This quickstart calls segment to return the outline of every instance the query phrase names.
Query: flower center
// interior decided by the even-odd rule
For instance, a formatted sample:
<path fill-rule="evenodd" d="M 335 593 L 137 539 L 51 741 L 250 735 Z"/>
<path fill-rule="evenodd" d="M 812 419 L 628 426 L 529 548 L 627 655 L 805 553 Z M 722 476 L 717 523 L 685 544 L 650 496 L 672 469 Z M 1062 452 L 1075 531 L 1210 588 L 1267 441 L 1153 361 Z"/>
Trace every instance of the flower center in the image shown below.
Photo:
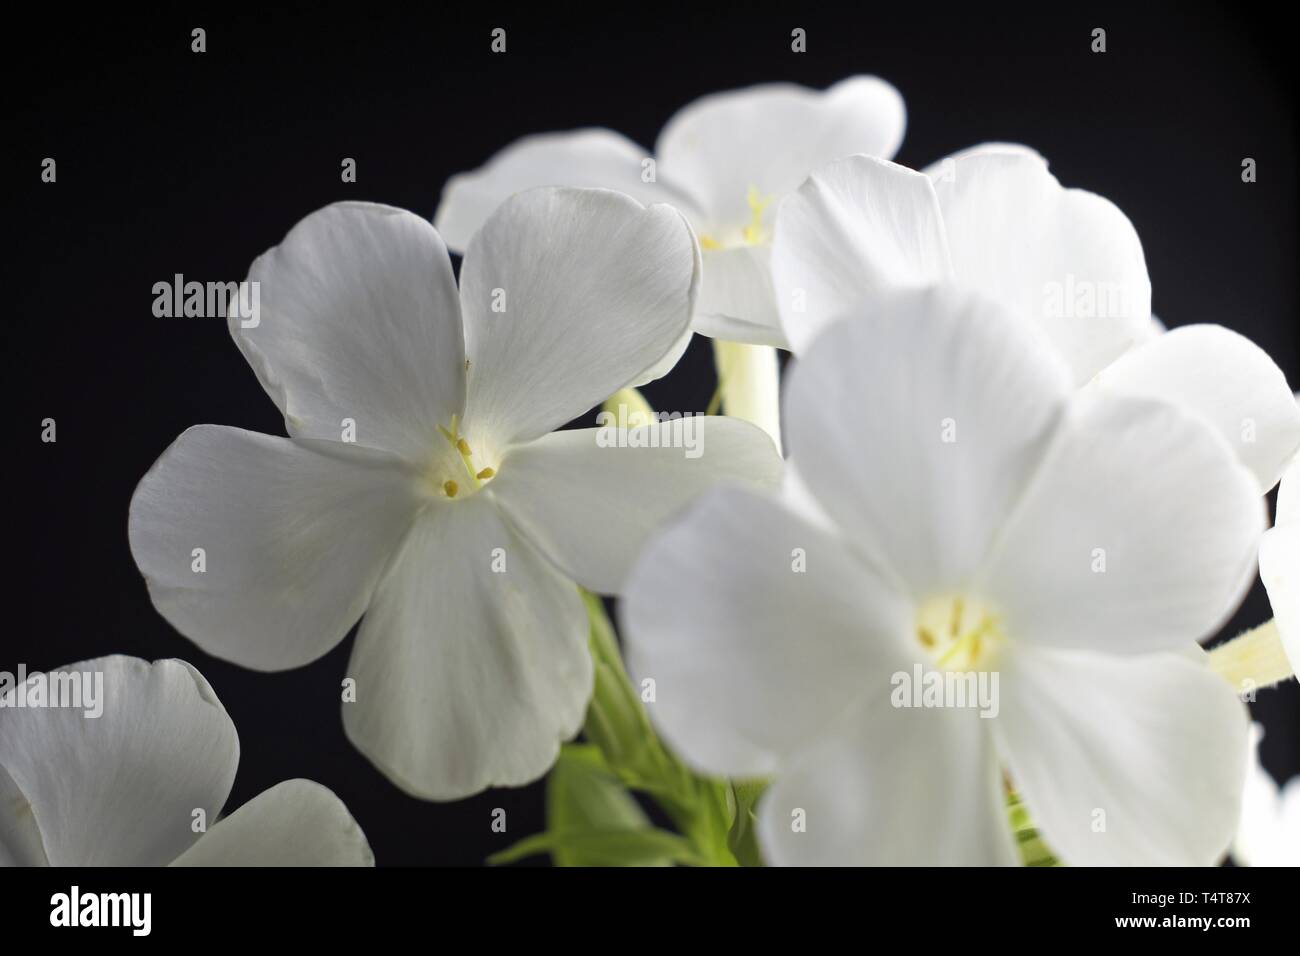
<path fill-rule="evenodd" d="M 756 185 L 749 185 L 746 198 L 750 211 L 750 221 L 733 236 L 719 238 L 709 234 L 700 234 L 699 239 L 702 249 L 716 250 L 739 246 L 755 246 L 767 243 L 771 238 L 771 231 L 763 225 L 763 215 L 775 199 L 774 194 L 762 198 Z"/>
<path fill-rule="evenodd" d="M 450 427 L 438 426 L 439 431 L 446 440 L 448 448 L 435 454 L 425 473 L 425 479 L 429 489 L 434 495 L 450 499 L 467 496 L 478 490 L 497 473 L 494 468 L 475 461 L 475 453 L 468 441 L 460 432 L 457 417 L 453 415 Z"/>
<path fill-rule="evenodd" d="M 1006 640 L 999 618 L 987 605 L 960 595 L 946 595 L 923 602 L 916 615 L 916 638 L 937 668 L 955 671 L 990 670 L 995 657 Z"/>

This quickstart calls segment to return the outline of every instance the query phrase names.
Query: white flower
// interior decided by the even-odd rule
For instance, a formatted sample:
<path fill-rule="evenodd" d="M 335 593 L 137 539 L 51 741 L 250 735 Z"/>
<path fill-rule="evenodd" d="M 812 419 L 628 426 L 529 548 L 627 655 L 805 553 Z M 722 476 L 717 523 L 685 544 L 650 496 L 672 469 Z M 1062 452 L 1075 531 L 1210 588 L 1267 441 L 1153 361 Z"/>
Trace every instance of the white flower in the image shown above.
<path fill-rule="evenodd" d="M 1259 571 L 1271 603 L 1277 632 L 1293 672 L 1300 672 L 1300 456 L 1290 463 L 1279 484 L 1274 525 L 1262 537 L 1259 550 Z"/>
<path fill-rule="evenodd" d="M 446 185 L 434 222 L 452 250 L 461 250 L 498 204 L 518 190 L 543 185 L 598 186 L 616 189 L 647 202 L 671 202 L 689 219 L 703 247 L 704 273 L 693 329 L 719 339 L 784 347 L 768 273 L 773 211 L 779 199 L 799 186 L 815 167 L 855 152 L 892 158 L 902 139 L 906 120 L 902 99 L 892 86 L 876 77 L 856 76 L 820 91 L 786 83 L 768 84 L 706 96 L 677 111 L 661 132 L 652 159 L 643 148 L 609 129 L 592 129 L 527 136 L 502 150 L 480 169 L 453 177 Z"/>
<path fill-rule="evenodd" d="M 793 349 L 798 353 L 830 322 L 875 289 L 953 282 L 984 293 L 1045 334 L 1065 361 L 1077 386 L 1177 401 L 1214 424 L 1267 491 L 1300 446 L 1300 414 L 1282 372 L 1261 349 L 1228 329 L 1211 325 L 1187 326 L 1162 335 L 1150 311 L 1151 289 L 1141 245 L 1132 224 L 1114 204 L 1089 192 L 1061 187 L 1040 156 L 1022 147 L 993 143 L 951 156 L 922 173 L 866 156 L 846 157 L 818 170 L 782 204 L 772 251 L 772 269 L 783 326 Z"/>
<path fill-rule="evenodd" d="M 1209 864 L 1226 850 L 1237 822 L 1248 717 L 1229 686 L 1186 651 L 1225 620 L 1244 592 L 1264 517 L 1255 482 L 1212 428 L 1169 402 L 1080 394 L 1050 346 L 992 302 L 944 285 L 880 297 L 823 333 L 796 365 L 784 398 L 793 465 L 830 524 L 820 526 L 780 500 L 741 490 L 713 490 L 645 548 L 623 601 L 623 623 L 632 674 L 656 680 L 657 701 L 648 708 L 669 743 L 702 770 L 735 777 L 776 776 L 759 809 L 762 849 L 773 864 L 992 864 L 1016 859 L 1004 806 L 1004 772 L 1022 796 L 1048 844 L 1067 864 Z M 984 681 L 996 690 L 986 709 L 896 706 L 897 675 L 914 675 L 917 664 L 938 681 Z"/>
<path fill-rule="evenodd" d="M 59 671 L 103 675 L 103 712 L 93 719 L 76 707 L 14 707 L 19 689 L 10 690 L 0 714 L 0 866 L 373 866 L 375 860 L 364 835 L 339 798 L 320 784 L 300 779 L 281 782 L 219 820 L 236 774 L 240 749 L 236 728 L 207 681 L 192 666 L 179 660 L 147 661 L 119 655 L 69 665 Z"/>
<path fill-rule="evenodd" d="M 688 325 L 699 270 L 696 246 L 679 213 L 604 190 L 537 189 L 511 198 L 483 226 L 464 257 L 459 293 L 443 241 L 429 223 L 400 210 L 365 204 L 337 204 L 311 215 L 251 267 L 250 280 L 261 283 L 261 322 L 248 329 L 232 316 L 231 333 L 285 417 L 290 439 L 212 425 L 189 429 L 165 452 L 137 489 L 130 511 L 130 545 L 159 612 L 208 653 L 261 671 L 298 667 L 324 655 L 364 616 L 346 677 L 355 680 L 355 702 L 343 703 L 348 738 L 397 784 L 414 795 L 445 800 L 538 778 L 581 724 L 592 686 L 587 619 L 574 580 L 598 592 L 617 592 L 639 546 L 657 523 L 720 478 L 776 481 L 781 464 L 769 439 L 750 424 L 725 418 L 678 419 L 635 431 L 655 447 L 602 447 L 597 429 L 550 432 L 601 402 L 663 356 Z"/>
<path fill-rule="evenodd" d="M 1281 789 L 1259 762 L 1257 750 L 1264 731 L 1258 723 L 1253 726 L 1252 745 L 1247 752 L 1247 767 L 1240 823 L 1232 849 L 1232 856 L 1239 866 L 1300 866 L 1300 777 L 1294 777 Z"/>

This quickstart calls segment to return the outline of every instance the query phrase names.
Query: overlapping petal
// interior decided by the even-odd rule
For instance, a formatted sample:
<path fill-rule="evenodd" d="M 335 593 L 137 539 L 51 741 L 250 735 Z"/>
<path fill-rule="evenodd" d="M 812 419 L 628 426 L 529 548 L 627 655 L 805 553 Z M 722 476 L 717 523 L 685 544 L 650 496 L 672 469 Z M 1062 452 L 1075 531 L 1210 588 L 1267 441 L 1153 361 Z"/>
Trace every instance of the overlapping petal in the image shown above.
<path fill-rule="evenodd" d="M 608 595 L 620 592 L 633 562 L 651 534 L 701 493 L 722 481 L 775 487 L 780 481 L 782 463 L 769 437 L 758 427 L 739 419 L 695 415 L 631 429 L 610 427 L 557 432 L 510 452 L 490 491 L 524 532 L 571 578 L 589 589 Z"/>
<path fill-rule="evenodd" d="M 340 441 L 350 420 L 357 444 L 397 452 L 419 462 L 438 438 L 437 425 L 445 425 L 464 408 L 465 353 L 456 284 L 445 245 L 431 224 L 408 212 L 377 204 L 348 202 L 332 204 L 304 218 L 278 245 L 252 263 L 248 281 L 259 286 L 260 316 L 254 328 L 232 313 L 229 324 L 232 336 L 285 418 L 290 435 Z"/>
<path fill-rule="evenodd" d="M 374 857 L 364 834 L 340 799 L 324 786 L 309 780 L 295 779 L 276 784 L 220 820 L 171 865 L 179 866 L 232 867 L 365 867 L 374 865 Z"/>
<path fill-rule="evenodd" d="M 811 170 L 839 157 L 860 153 L 891 158 L 902 140 L 906 119 L 902 98 L 890 84 L 873 76 L 854 76 L 821 91 L 784 83 L 766 84 L 702 97 L 679 111 L 664 128 L 655 147 L 661 174 L 688 191 L 697 200 L 707 223 L 743 225 L 751 216 L 746 195 L 751 186 L 764 195 L 784 195 L 797 187 Z"/>
<path fill-rule="evenodd" d="M 85 710 L 65 707 L 7 708 L 0 713 L 0 764 L 29 804 L 50 864 L 57 866 L 112 866 L 163 865 L 173 860 L 199 837 L 192 827 L 198 810 L 206 821 L 215 820 L 229 794 L 239 760 L 239 741 L 233 724 L 204 677 L 182 661 L 166 660 L 153 663 L 115 655 L 69 665 L 60 672 L 102 674 L 103 705 L 100 717 L 86 717 Z"/>
<path fill-rule="evenodd" d="M 1069 393 L 1069 377 L 1050 349 L 991 302 L 949 286 L 885 294 L 827 330 L 799 360 L 788 386 L 785 409 L 791 451 L 804 484 L 855 545 L 877 556 L 919 600 L 969 583 L 1048 445 Z"/>
<path fill-rule="evenodd" d="M 1214 866 L 1227 850 L 1237 824 L 1249 741 L 1247 711 L 1228 685 L 1201 662 L 1176 653 L 1121 657 L 1105 654 L 1019 646 L 1002 664 L 1001 711 L 995 723 L 1002 757 L 1048 845 L 1069 865 Z"/>
<path fill-rule="evenodd" d="M 605 190 L 538 189 L 517 195 L 503 204 L 471 241 L 461 272 L 461 297 L 465 323 L 467 395 L 466 419 L 503 445 L 537 438 L 587 411 L 658 363 L 688 330 L 699 277 L 698 249 L 682 215 L 667 205 L 644 207 L 627 196 Z"/>
<path fill-rule="evenodd" d="M 473 236 L 502 202 L 520 191 L 543 186 L 595 187 L 620 191 L 645 204 L 668 201 L 690 216 L 691 202 L 687 196 L 658 181 L 657 170 L 646 165 L 650 153 L 622 135 L 607 129 L 592 128 L 525 136 L 495 154 L 482 168 L 451 177 L 445 185 L 433 224 L 453 251 L 464 252 Z"/>
<path fill-rule="evenodd" d="M 1254 577 L 1255 549 L 1265 524 L 1264 510 L 1254 478 L 1236 459 L 1226 442 L 1196 415 L 1165 402 L 1120 396 L 1082 395 L 1073 405 L 1004 530 L 981 578 L 981 592 L 998 605 L 1007 634 L 1019 639 L 1058 647 L 1090 648 L 1123 655 L 1177 648 L 1212 634 L 1232 614 Z"/>
<path fill-rule="evenodd" d="M 581 724 L 592 689 L 587 620 L 576 586 L 559 574 L 535 548 L 506 524 L 487 492 L 460 500 L 433 504 L 418 520 L 378 590 L 361 626 L 347 675 L 356 681 L 357 701 L 343 704 L 344 728 L 350 740 L 404 791 L 426 799 L 455 800 L 493 785 L 518 786 L 541 777 L 554 761 L 561 742 L 574 736 Z"/>
<path fill-rule="evenodd" d="M 1118 392 L 1166 399 L 1198 413 L 1214 426 L 1256 477 L 1264 493 L 1276 484 L 1288 462 L 1300 451 L 1300 409 L 1282 371 L 1264 351 L 1240 334 L 1218 325 L 1184 326 L 1153 337 L 1149 342 L 1127 353 L 1099 373 L 1087 388 L 1109 394 Z"/>
<path fill-rule="evenodd" d="M 909 663 L 901 644 L 912 622 L 906 600 L 839 540 L 765 496 L 735 487 L 712 490 L 650 542 L 636 564 L 621 609 L 629 669 L 637 680 L 653 679 L 657 693 L 649 712 L 668 743 L 687 760 L 709 773 L 743 776 L 767 775 L 833 725 L 876 680 L 888 689 L 888 675 Z"/>
<path fill-rule="evenodd" d="M 279 670 L 304 665 L 331 650 L 361 616 L 379 579 L 420 507 L 416 477 L 401 458 L 345 443 L 283 439 L 220 426 L 196 426 L 179 437 L 142 480 L 132 500 L 128 529 L 132 553 L 146 579 L 155 608 L 177 629 L 209 653 L 258 670 Z"/>

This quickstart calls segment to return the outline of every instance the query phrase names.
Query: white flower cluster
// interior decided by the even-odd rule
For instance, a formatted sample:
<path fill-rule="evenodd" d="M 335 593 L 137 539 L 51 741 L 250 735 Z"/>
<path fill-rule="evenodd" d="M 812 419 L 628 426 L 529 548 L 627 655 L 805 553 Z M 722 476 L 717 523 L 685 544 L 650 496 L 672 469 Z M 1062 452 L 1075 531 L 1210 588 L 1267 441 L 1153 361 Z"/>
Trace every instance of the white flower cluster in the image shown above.
<path fill-rule="evenodd" d="M 988 144 L 915 172 L 889 161 L 901 142 L 906 114 L 892 86 L 863 76 L 818 92 L 782 83 L 706 97 L 678 112 L 652 154 L 607 129 L 525 137 L 478 169 L 452 178 L 432 224 L 403 210 L 340 202 L 311 214 L 257 261 L 247 279 L 260 290 L 260 320 L 229 331 L 284 420 L 288 438 L 201 424 L 180 435 L 138 484 L 129 515 L 130 546 L 158 612 L 200 649 L 269 672 L 297 668 L 333 649 L 360 620 L 342 711 L 350 741 L 406 793 L 445 801 L 539 779 L 565 749 L 565 787 L 637 788 L 670 769 L 683 837 L 645 837 L 644 854 L 621 862 L 725 860 L 786 864 L 1007 864 L 1026 861 L 1015 813 L 1026 811 L 1052 859 L 1065 864 L 1214 864 L 1237 834 L 1251 752 L 1249 713 L 1239 697 L 1244 676 L 1261 686 L 1289 675 L 1300 658 L 1300 410 L 1282 372 L 1257 346 L 1218 324 L 1169 330 L 1152 316 L 1142 243 L 1125 215 L 1104 197 L 1060 186 L 1041 156 L 1019 145 Z M 99 723 L 69 711 L 0 710 L 0 863 L 372 863 L 365 837 L 333 794 L 303 780 L 280 785 L 217 822 L 239 757 L 233 726 L 204 678 L 188 665 L 123 658 L 73 665 L 107 675 Z M 647 415 L 600 428 L 562 426 L 669 373 L 696 331 L 715 340 L 723 415 Z M 1255 675 L 1229 647 L 1219 667 L 1196 642 L 1215 635 L 1255 581 L 1258 566 L 1277 615 L 1253 640 L 1292 663 Z M 626 672 L 594 594 L 620 598 Z M 536 846 L 573 854 L 574 819 Z M 709 793 L 721 823 L 682 809 Z M 1265 497 L 1285 472 L 1274 529 Z M 779 398 L 777 348 L 794 356 Z M 620 823 L 643 835 L 650 825 L 632 809 Z"/>

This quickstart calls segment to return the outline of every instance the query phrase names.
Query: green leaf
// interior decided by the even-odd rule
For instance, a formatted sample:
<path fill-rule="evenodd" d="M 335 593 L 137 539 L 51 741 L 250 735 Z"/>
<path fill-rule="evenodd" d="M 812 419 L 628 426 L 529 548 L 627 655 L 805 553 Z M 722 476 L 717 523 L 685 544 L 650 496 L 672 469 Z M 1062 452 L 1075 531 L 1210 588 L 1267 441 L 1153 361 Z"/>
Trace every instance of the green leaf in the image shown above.
<path fill-rule="evenodd" d="M 546 852 L 568 851 L 594 861 L 592 865 L 613 865 L 636 866 L 649 865 L 661 860 L 697 866 L 706 864 L 689 841 L 683 837 L 665 830 L 646 827 L 634 830 L 622 829 L 594 828 L 547 832 L 523 839 L 511 847 L 488 858 L 488 863 L 495 865 L 509 863 Z"/>
<path fill-rule="evenodd" d="M 768 786 L 768 780 L 750 780 L 746 781 L 735 781 L 731 784 L 735 806 L 735 815 L 728 838 L 728 847 L 741 866 L 756 867 L 764 865 L 757 842 L 757 820 L 755 809 L 757 802 Z"/>
<path fill-rule="evenodd" d="M 642 831 L 651 827 L 650 821 L 633 796 L 609 768 L 597 747 L 590 744 L 565 744 L 547 781 L 547 823 L 549 832 L 620 831 Z M 551 853 L 556 866 L 592 866 L 631 865 L 626 861 L 614 859 L 605 847 L 598 850 L 573 846 L 556 846 Z M 637 859 L 637 865 L 666 866 L 672 863 L 667 857 L 651 859 Z"/>

